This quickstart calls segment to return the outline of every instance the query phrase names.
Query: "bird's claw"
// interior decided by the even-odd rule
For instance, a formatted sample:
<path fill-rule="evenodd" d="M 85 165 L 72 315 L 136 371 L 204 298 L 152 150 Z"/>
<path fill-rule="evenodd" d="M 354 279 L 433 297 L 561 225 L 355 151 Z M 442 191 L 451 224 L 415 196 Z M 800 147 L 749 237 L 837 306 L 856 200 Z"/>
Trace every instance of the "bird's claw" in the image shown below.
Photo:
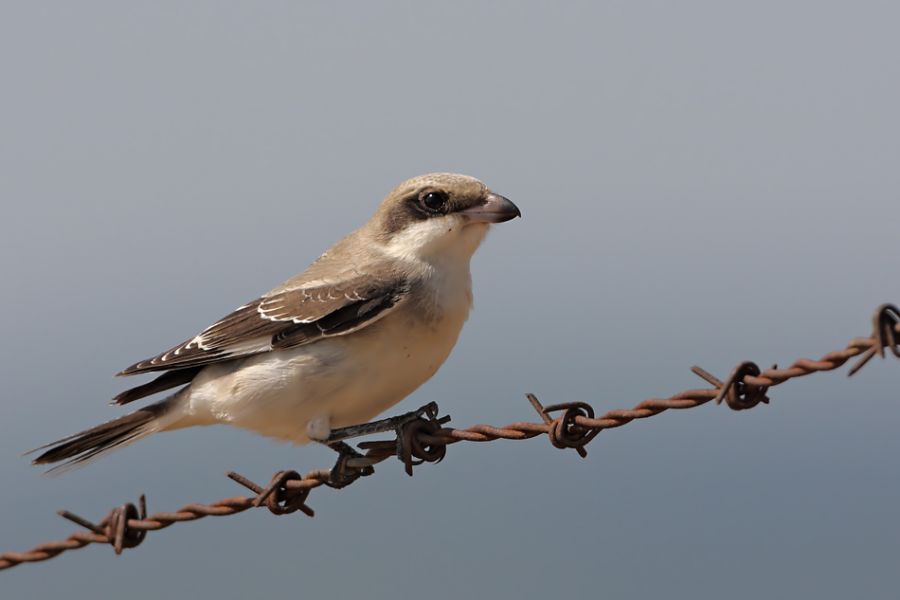
<path fill-rule="evenodd" d="M 327 445 L 338 453 L 339 457 L 331 471 L 326 485 L 335 489 L 340 489 L 352 483 L 361 477 L 370 475 L 374 473 L 374 468 L 370 461 L 348 444 L 338 441 Z"/>

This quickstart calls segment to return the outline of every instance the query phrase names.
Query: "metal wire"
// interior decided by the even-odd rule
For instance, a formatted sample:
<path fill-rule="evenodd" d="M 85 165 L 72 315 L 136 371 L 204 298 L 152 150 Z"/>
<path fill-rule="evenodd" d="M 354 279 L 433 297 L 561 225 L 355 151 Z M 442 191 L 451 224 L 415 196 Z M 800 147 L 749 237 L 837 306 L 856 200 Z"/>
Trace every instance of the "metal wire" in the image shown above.
<path fill-rule="evenodd" d="M 532 393 L 527 397 L 541 418 L 542 422 L 516 422 L 500 427 L 480 424 L 463 429 L 444 427 L 450 417 L 437 418 L 436 407 L 423 417 L 408 422 L 398 427 L 396 440 L 361 442 L 358 447 L 365 453 L 343 456 L 332 470 L 318 469 L 302 475 L 294 471 L 277 471 L 265 487 L 231 471 L 227 476 L 252 491 L 254 495 L 227 498 L 208 504 L 190 503 L 174 512 L 163 512 L 147 515 L 145 498 L 141 495 L 138 506 L 128 503 L 113 509 L 97 524 L 67 511 L 59 511 L 60 515 L 86 529 L 72 534 L 65 539 L 43 543 L 25 552 L 6 552 L 0 555 L 0 571 L 23 563 L 45 561 L 67 551 L 93 544 L 110 544 L 118 554 L 143 542 L 148 532 L 166 528 L 174 524 L 214 516 L 227 516 L 264 506 L 275 515 L 291 514 L 298 511 L 312 517 L 315 512 L 305 503 L 312 490 L 324 485 L 338 489 L 372 473 L 376 464 L 396 455 L 404 464 L 407 472 L 412 476 L 413 466 L 427 462 L 438 462 L 445 457 L 448 445 L 464 441 L 485 442 L 501 439 L 520 440 L 546 435 L 554 448 L 573 448 L 584 458 L 587 454 L 585 446 L 603 430 L 620 427 L 633 421 L 657 415 L 667 410 L 692 408 L 711 402 L 724 402 L 734 410 L 745 410 L 769 401 L 767 390 L 791 379 L 838 368 L 854 357 L 860 357 L 847 373 L 852 376 L 876 355 L 886 357 L 886 349 L 900 359 L 900 308 L 886 303 L 877 309 L 873 318 L 873 334 L 866 338 L 855 338 L 842 350 L 827 353 L 818 360 L 799 359 L 788 367 L 762 370 L 752 361 L 741 362 L 723 382 L 698 366 L 692 371 L 712 385 L 712 389 L 692 389 L 664 398 L 646 399 L 630 409 L 609 411 L 597 418 L 591 405 L 583 402 L 571 402 L 544 407 Z"/>

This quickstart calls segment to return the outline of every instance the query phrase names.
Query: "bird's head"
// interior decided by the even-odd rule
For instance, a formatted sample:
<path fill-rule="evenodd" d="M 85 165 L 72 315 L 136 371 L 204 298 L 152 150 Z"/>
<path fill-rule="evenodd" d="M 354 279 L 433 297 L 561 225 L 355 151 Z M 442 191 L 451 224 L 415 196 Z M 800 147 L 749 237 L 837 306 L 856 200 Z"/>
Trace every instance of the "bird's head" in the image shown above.
<path fill-rule="evenodd" d="M 520 211 L 510 200 L 493 192 L 479 180 L 465 175 L 449 173 L 433 173 L 407 180 L 394 189 L 384 200 L 370 223 L 387 252 L 397 257 L 424 260 L 452 257 L 469 258 L 484 238 L 491 224 L 505 222 L 521 215 Z"/>

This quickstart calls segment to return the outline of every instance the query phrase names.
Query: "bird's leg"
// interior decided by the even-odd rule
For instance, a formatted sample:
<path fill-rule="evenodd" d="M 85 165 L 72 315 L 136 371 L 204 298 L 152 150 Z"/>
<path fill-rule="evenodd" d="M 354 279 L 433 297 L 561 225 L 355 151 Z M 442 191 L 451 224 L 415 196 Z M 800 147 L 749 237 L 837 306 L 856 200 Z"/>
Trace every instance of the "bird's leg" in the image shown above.
<path fill-rule="evenodd" d="M 310 419 L 306 425 L 306 432 L 309 439 L 326 446 L 338 453 L 338 460 L 330 471 L 328 480 L 326 484 L 334 488 L 342 488 L 351 483 L 360 477 L 370 475 L 374 472 L 373 463 L 351 446 L 343 441 L 329 439 L 331 432 L 329 414 L 322 414 Z"/>
<path fill-rule="evenodd" d="M 329 445 L 356 437 L 391 431 L 399 433 L 400 427 L 424 416 L 434 420 L 438 413 L 438 406 L 434 401 L 430 403 L 416 410 L 400 415 L 362 424 L 349 426 L 332 430 L 324 442 Z"/>

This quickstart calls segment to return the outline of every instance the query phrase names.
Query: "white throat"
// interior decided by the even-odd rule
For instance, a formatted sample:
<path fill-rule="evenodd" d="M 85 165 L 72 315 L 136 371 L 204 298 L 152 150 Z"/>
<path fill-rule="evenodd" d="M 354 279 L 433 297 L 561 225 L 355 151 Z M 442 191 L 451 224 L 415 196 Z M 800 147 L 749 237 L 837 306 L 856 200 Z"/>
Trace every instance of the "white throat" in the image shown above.
<path fill-rule="evenodd" d="M 443 265 L 457 265 L 467 267 L 472 256 L 484 239 L 489 229 L 489 225 L 480 223 L 476 224 L 467 224 L 461 219 L 432 219 L 412 224 L 396 233 L 383 246 L 383 251 L 392 258 L 415 263 L 427 263 L 434 266 Z"/>

